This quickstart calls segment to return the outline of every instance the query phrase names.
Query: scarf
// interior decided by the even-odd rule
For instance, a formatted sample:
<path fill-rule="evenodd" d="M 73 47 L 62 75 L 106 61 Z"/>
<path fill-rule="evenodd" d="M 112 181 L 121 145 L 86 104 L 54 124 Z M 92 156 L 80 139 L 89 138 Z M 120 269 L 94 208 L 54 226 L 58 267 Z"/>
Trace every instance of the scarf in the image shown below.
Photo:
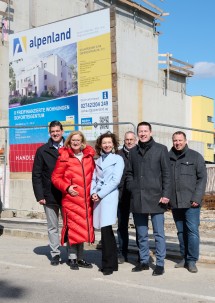
<path fill-rule="evenodd" d="M 103 162 L 106 158 L 111 152 L 110 153 L 106 153 L 103 151 L 101 151 L 101 155 L 102 159 Z"/>
<path fill-rule="evenodd" d="M 139 145 L 142 156 L 144 156 L 145 153 L 152 147 L 153 143 L 154 142 L 152 136 L 149 141 L 145 142 L 141 142 L 139 139 L 138 144 Z"/>

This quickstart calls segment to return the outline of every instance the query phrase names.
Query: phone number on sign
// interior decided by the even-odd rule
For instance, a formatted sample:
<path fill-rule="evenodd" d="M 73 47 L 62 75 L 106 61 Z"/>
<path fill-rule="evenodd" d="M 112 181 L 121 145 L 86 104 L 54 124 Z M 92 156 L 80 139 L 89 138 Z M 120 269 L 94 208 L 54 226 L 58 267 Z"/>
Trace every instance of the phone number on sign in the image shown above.
<path fill-rule="evenodd" d="M 100 102 L 85 103 L 83 103 L 81 104 L 81 108 L 97 107 L 104 106 L 108 106 L 108 101 L 102 101 Z"/>

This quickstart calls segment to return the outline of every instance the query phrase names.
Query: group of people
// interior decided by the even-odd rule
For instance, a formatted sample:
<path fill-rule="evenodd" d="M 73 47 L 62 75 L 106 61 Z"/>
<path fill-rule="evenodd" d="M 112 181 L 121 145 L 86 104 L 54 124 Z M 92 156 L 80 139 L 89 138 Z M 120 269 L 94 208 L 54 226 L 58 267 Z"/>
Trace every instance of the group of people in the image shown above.
<path fill-rule="evenodd" d="M 51 250 L 51 265 L 58 265 L 60 261 L 60 248 L 58 220 L 60 211 L 63 219 L 63 226 L 61 234 L 61 245 L 67 244 L 69 266 L 73 270 L 77 270 L 81 267 L 86 268 L 92 268 L 92 264 L 86 261 L 83 256 L 84 242 L 93 243 L 95 238 L 94 229 L 101 229 L 101 245 L 102 253 L 101 272 L 105 275 L 109 275 L 118 270 L 118 264 L 128 261 L 128 245 L 129 239 L 128 230 L 129 214 L 132 213 L 136 230 L 136 240 L 139 251 L 139 257 L 138 264 L 132 269 L 132 273 L 150 269 L 149 259 L 148 222 L 150 215 L 155 241 L 156 265 L 152 274 L 156 276 L 164 274 L 164 261 L 166 254 L 166 247 L 164 227 L 164 213 L 168 208 L 172 209 L 173 217 L 176 225 L 182 260 L 174 266 L 178 268 L 183 267 L 193 273 L 197 272 L 196 262 L 199 257 L 199 234 L 200 210 L 206 184 L 207 177 L 205 163 L 203 157 L 197 152 L 188 147 L 185 133 L 181 131 L 175 132 L 172 137 L 173 143 L 172 149 L 168 152 L 167 147 L 154 141 L 151 126 L 148 122 L 140 122 L 137 127 L 137 139 L 134 132 L 130 131 L 125 133 L 123 149 L 118 150 L 118 142 L 115 134 L 108 132 L 99 136 L 96 141 L 95 150 L 90 146 L 86 144 L 86 139 L 81 131 L 73 131 L 65 140 L 63 136 L 63 127 L 59 121 L 52 121 L 49 126 L 50 139 L 47 143 L 37 149 L 32 172 L 32 182 L 36 199 L 44 207 L 47 219 L 49 242 Z M 116 222 L 118 217 L 118 249 L 112 227 Z"/>

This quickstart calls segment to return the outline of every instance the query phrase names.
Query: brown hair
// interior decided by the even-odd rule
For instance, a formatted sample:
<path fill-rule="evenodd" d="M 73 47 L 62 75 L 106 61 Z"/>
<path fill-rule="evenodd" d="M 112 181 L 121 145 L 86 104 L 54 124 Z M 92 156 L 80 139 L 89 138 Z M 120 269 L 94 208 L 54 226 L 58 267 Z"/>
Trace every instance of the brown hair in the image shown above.
<path fill-rule="evenodd" d="M 59 126 L 61 130 L 63 130 L 63 126 L 62 126 L 61 122 L 57 121 L 59 120 L 53 120 L 55 121 L 51 121 L 49 125 L 49 132 L 51 132 L 51 128 L 54 127 Z"/>
<path fill-rule="evenodd" d="M 118 153 L 118 147 L 119 145 L 116 135 L 110 132 L 106 132 L 108 133 L 105 133 L 99 136 L 96 141 L 95 148 L 97 154 L 100 155 L 101 155 L 102 147 L 101 149 L 102 140 L 105 138 L 111 138 L 114 146 L 115 153 Z"/>
<path fill-rule="evenodd" d="M 182 131 L 177 131 L 172 135 L 172 139 L 173 139 L 175 135 L 183 135 L 183 136 L 186 141 L 186 134 Z"/>
<path fill-rule="evenodd" d="M 140 126 L 148 126 L 151 133 L 152 129 L 152 127 L 150 123 L 143 121 L 144 122 L 140 122 L 137 126 L 137 133 Z"/>

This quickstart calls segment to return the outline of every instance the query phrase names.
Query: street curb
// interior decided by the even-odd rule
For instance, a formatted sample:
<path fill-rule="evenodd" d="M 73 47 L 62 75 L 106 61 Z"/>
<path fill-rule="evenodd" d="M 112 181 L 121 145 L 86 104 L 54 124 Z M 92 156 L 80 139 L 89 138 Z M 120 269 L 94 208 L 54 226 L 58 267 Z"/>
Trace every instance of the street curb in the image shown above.
<path fill-rule="evenodd" d="M 46 220 L 31 219 L 15 218 L 12 219 L 8 218 L 1 218 L 0 223 L 0 235 L 4 235 L 36 239 L 43 239 L 48 241 L 47 228 L 47 224 Z M 200 257 L 199 262 L 211 264 L 215 264 L 215 240 L 212 233 L 209 238 L 200 237 L 201 241 L 200 246 Z M 166 232 L 166 239 L 167 253 L 165 257 L 175 259 L 180 259 L 180 255 L 178 241 L 176 232 Z M 136 254 L 138 253 L 138 249 L 136 243 L 135 228 L 129 228 L 129 252 Z M 149 236 L 149 245 L 151 253 L 154 258 L 155 245 L 153 236 L 150 231 Z M 99 230 L 95 230 L 95 243 L 92 245 L 95 249 L 100 239 L 101 235 Z M 113 230 L 116 238 L 117 236 L 117 225 L 113 225 Z M 60 230 L 63 222 L 60 222 Z"/>
<path fill-rule="evenodd" d="M 44 239 L 48 240 L 48 235 L 42 232 L 28 231 L 17 229 L 12 229 L 4 228 L 2 229 L 0 225 L 0 235 L 6 235 L 18 237 L 22 237 L 36 239 Z"/>
<path fill-rule="evenodd" d="M 0 235 L 4 235 L 17 237 L 21 237 L 35 239 L 39 239 L 48 240 L 47 232 L 29 231 L 24 230 L 20 229 L 15 229 L 5 228 L 0 225 Z M 167 242 L 167 251 L 166 256 L 168 258 L 176 259 L 180 259 L 181 257 L 180 255 L 178 243 L 172 242 Z M 201 253 L 200 254 L 200 258 L 198 262 L 203 263 L 211 264 L 215 264 L 215 253 L 211 252 L 203 252 Z M 138 254 L 138 248 L 134 245 L 129 245 L 129 253 Z M 154 259 L 155 257 L 155 250 L 154 245 L 149 244 L 151 255 Z M 99 241 L 100 240 L 95 240 L 94 244 L 92 245 L 95 249 Z M 175 246 L 175 250 L 173 246 L 173 248 L 168 247 L 169 245 Z M 149 241 L 152 242 L 152 240 Z"/>

